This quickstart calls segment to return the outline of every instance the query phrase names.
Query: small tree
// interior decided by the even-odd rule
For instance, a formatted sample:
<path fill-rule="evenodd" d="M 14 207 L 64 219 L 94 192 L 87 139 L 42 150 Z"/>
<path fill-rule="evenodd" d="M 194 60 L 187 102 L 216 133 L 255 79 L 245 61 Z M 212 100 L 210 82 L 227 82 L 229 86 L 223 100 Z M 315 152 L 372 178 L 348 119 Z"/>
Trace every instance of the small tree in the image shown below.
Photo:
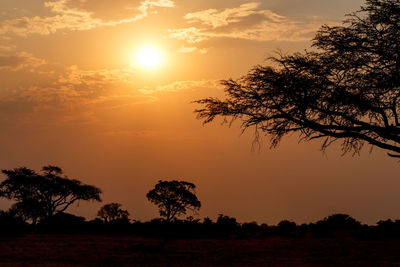
<path fill-rule="evenodd" d="M 241 119 L 243 129 L 253 127 L 271 137 L 271 147 L 275 147 L 281 140 L 283 136 L 298 132 L 301 140 L 308 140 L 322 139 L 323 150 L 335 141 L 341 140 L 343 153 L 349 152 L 358 153 L 365 143 L 388 151 L 390 156 L 400 157 L 400 9 L 400 0 L 367 0 L 365 6 L 358 12 L 349 15 L 343 26 L 322 26 L 313 40 L 315 51 L 275 57 L 269 66 L 257 66 L 241 79 L 223 81 L 227 98 L 223 100 L 211 98 L 196 101 L 204 106 L 197 111 L 198 117 L 207 123 L 220 116 L 224 118 Z"/>
<path fill-rule="evenodd" d="M 165 217 L 166 222 L 170 222 L 176 219 L 178 216 L 186 214 L 187 210 L 193 211 L 194 213 L 199 210 L 201 206 L 200 202 L 195 194 L 195 185 L 189 182 L 173 180 L 174 181 L 165 181 L 159 180 L 154 189 L 150 190 L 147 194 L 147 197 L 150 202 L 158 206 L 160 216 Z"/>
<path fill-rule="evenodd" d="M 116 203 L 109 203 L 111 204 L 107 204 L 100 208 L 97 215 L 100 219 L 102 219 L 104 223 L 107 223 L 119 221 L 124 221 L 129 222 L 129 212 L 126 210 L 121 209 L 122 204 Z"/>
<path fill-rule="evenodd" d="M 44 166 L 40 174 L 34 171 L 25 167 L 17 168 L 10 170 L 2 170 L 2 174 L 6 175 L 6 179 L 0 183 L 0 196 L 17 202 L 10 208 L 26 220 L 31 220 L 34 225 L 39 220 L 48 219 L 57 213 L 65 211 L 70 206 L 78 200 L 86 200 L 101 201 L 100 196 L 101 190 L 94 186 L 83 184 L 79 181 L 74 179 L 70 179 L 62 173 L 61 167 L 53 166 Z"/>

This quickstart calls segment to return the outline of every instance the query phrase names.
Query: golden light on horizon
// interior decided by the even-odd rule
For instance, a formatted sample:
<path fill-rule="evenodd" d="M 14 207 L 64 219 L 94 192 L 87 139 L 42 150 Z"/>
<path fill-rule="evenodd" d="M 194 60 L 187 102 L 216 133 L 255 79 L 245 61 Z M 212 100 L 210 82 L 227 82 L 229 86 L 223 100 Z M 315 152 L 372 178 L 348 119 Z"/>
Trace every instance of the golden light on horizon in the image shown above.
<path fill-rule="evenodd" d="M 135 55 L 135 63 L 141 67 L 147 69 L 153 69 L 157 67 L 162 63 L 163 59 L 163 55 L 159 48 L 150 45 L 148 46 L 141 47 L 139 50 L 138 49 Z"/>

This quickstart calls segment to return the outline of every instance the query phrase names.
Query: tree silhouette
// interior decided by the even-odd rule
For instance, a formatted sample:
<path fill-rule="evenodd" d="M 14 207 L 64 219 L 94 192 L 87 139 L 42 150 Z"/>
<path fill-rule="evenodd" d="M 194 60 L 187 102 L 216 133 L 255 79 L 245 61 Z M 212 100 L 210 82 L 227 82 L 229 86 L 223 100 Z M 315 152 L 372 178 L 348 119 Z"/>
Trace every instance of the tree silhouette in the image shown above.
<path fill-rule="evenodd" d="M 361 223 L 350 216 L 346 214 L 333 214 L 326 218 L 316 223 L 317 227 L 324 228 L 328 230 L 345 230 L 356 229 L 361 227 Z"/>
<path fill-rule="evenodd" d="M 0 183 L 0 196 L 17 202 L 10 208 L 26 220 L 32 220 L 33 225 L 39 220 L 48 219 L 57 213 L 65 211 L 70 205 L 79 200 L 90 200 L 101 201 L 100 196 L 101 190 L 94 186 L 83 184 L 79 181 L 74 179 L 70 179 L 63 174 L 62 169 L 56 166 L 44 166 L 41 173 L 38 173 L 25 167 L 17 168 L 10 170 L 2 170 L 2 173 L 6 175 L 6 179 Z"/>
<path fill-rule="evenodd" d="M 243 130 L 254 126 L 258 132 L 263 132 L 271 138 L 271 147 L 275 147 L 285 135 L 298 132 L 300 140 L 322 139 L 322 151 L 337 140 L 341 140 L 343 154 L 348 152 L 359 153 L 365 143 L 388 151 L 389 156 L 400 157 L 400 105 L 399 101 L 400 91 L 400 2 L 396 0 L 367 0 L 365 5 L 358 11 L 349 15 L 342 26 L 322 26 L 313 40 L 314 51 L 287 55 L 282 54 L 269 60 L 271 66 L 257 66 L 244 77 L 238 80 L 227 80 L 223 81 L 227 98 L 223 100 L 212 98 L 203 99 L 195 102 L 202 104 L 203 108 L 196 110 L 198 117 L 206 123 L 213 121 L 217 116 L 232 120 L 241 119 Z"/>
<path fill-rule="evenodd" d="M 4 211 L 0 210 L 0 236 L 8 236 L 17 235 L 21 233 L 26 230 L 27 226 L 26 222 L 19 216 L 15 216 L 17 215 L 11 211 Z"/>
<path fill-rule="evenodd" d="M 179 216 L 185 214 L 188 209 L 194 212 L 199 210 L 201 206 L 200 202 L 195 194 L 194 190 L 196 186 L 192 183 L 181 181 L 174 180 L 172 181 L 165 181 L 159 180 L 154 189 L 150 190 L 147 194 L 148 200 L 158 206 L 160 216 L 165 217 L 166 222 L 170 222 L 174 220 Z"/>
<path fill-rule="evenodd" d="M 97 215 L 99 217 L 106 223 L 114 222 L 119 221 L 124 221 L 128 222 L 129 220 L 129 212 L 126 210 L 121 209 L 122 204 L 116 203 L 109 203 L 111 204 L 107 204 L 100 208 Z"/>

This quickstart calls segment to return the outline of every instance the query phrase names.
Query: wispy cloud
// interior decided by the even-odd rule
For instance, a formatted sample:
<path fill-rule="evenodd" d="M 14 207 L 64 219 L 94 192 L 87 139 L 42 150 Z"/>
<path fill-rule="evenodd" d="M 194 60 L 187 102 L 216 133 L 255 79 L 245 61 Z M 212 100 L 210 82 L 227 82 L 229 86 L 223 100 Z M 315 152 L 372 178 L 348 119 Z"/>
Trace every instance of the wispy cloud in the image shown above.
<path fill-rule="evenodd" d="M 6 69 L 14 71 L 17 71 L 22 69 L 26 69 L 33 72 L 37 68 L 41 66 L 46 64 L 46 60 L 38 58 L 29 53 L 25 52 L 19 52 L 15 54 L 0 54 L 0 69 Z"/>
<path fill-rule="evenodd" d="M 160 92 L 178 92 L 178 91 L 195 89 L 204 88 L 217 88 L 221 87 L 220 82 L 221 81 L 215 80 L 192 80 L 188 81 L 176 81 L 166 85 L 158 86 L 157 86 L 153 88 L 143 88 L 138 91 L 144 94 L 152 94 Z"/>
<path fill-rule="evenodd" d="M 210 38 L 210 33 L 207 33 L 205 30 L 199 29 L 195 27 L 187 27 L 189 28 L 175 29 L 170 29 L 169 31 L 170 35 L 169 36 L 176 39 L 180 40 L 184 40 L 188 42 L 189 43 L 197 43 L 201 42 Z"/>
<path fill-rule="evenodd" d="M 90 70 L 81 70 L 78 66 L 74 65 L 67 68 L 65 74 L 60 76 L 58 80 L 61 83 L 65 84 L 82 85 L 80 84 L 87 85 L 101 84 L 108 83 L 106 84 L 125 83 L 129 83 L 133 82 L 134 76 L 134 71 L 128 68 L 118 69 L 112 69 Z"/>
<path fill-rule="evenodd" d="M 182 53 L 191 53 L 196 51 L 199 49 L 196 47 L 189 47 L 183 46 L 177 50 L 177 52 Z"/>
<path fill-rule="evenodd" d="M 0 53 L 9 52 L 15 50 L 16 46 L 14 45 L 0 45 Z"/>
<path fill-rule="evenodd" d="M 170 37 L 173 38 L 186 41 L 188 43 L 198 43 L 213 38 L 236 38 L 261 41 L 282 40 L 296 41 L 301 40 L 307 40 L 313 35 L 320 25 L 320 22 L 312 21 L 303 22 L 291 20 L 270 10 L 260 9 L 260 4 L 256 2 L 251 2 L 235 8 L 229 8 L 221 10 L 211 9 L 201 11 L 187 14 L 184 17 L 188 23 L 198 25 L 179 29 L 169 29 Z"/>
<path fill-rule="evenodd" d="M 137 14 L 123 19 L 110 21 L 105 21 L 99 18 L 94 17 L 92 12 L 79 8 L 70 6 L 71 0 L 57 0 L 55 1 L 49 1 L 44 3 L 45 7 L 49 8 L 51 12 L 55 14 L 54 16 L 41 17 L 37 16 L 33 17 L 27 17 L 5 20 L 0 23 L 0 34 L 14 33 L 18 35 L 25 36 L 32 34 L 38 34 L 47 35 L 64 29 L 73 31 L 84 30 L 88 30 L 104 26 L 114 26 L 125 23 L 129 23 L 140 20 L 148 16 L 150 11 L 151 10 L 157 7 L 174 7 L 174 1 L 170 0 L 143 0 L 137 10 Z"/>
<path fill-rule="evenodd" d="M 192 47 L 194 46 L 186 47 L 188 46 L 184 46 L 180 47 L 177 51 L 179 53 L 190 53 L 198 51 L 198 52 L 202 54 L 206 54 L 208 51 L 208 50 L 204 48 Z"/>
<path fill-rule="evenodd" d="M 211 26 L 215 28 L 228 25 L 232 23 L 240 22 L 242 20 L 252 15 L 258 14 L 263 15 L 269 19 L 278 22 L 284 18 L 270 11 L 266 10 L 257 10 L 260 4 L 256 2 L 250 2 L 242 5 L 236 8 L 229 8 L 221 11 L 216 9 L 210 9 L 202 11 L 187 14 L 184 18 L 190 23 L 199 22 Z"/>
<path fill-rule="evenodd" d="M 95 111 L 115 109 L 158 101 L 156 96 L 140 94 L 135 83 L 135 73 L 129 69 L 115 69 L 83 70 L 76 66 L 72 66 L 62 70 L 47 72 L 45 76 L 40 72 L 33 72 L 24 78 L 31 81 L 31 85 L 24 79 L 24 81 L 15 80 L 13 85 L 8 85 L 8 88 L 0 88 L 0 112 L 4 111 L 0 116 L 0 123 L 8 122 L 17 123 L 28 123 L 40 121 L 46 124 L 65 122 L 92 123 L 97 119 Z M 5 59 L 0 57 L 0 61 L 4 65 L 2 75 L 6 66 L 16 72 L 20 71 L 21 75 L 34 64 L 38 65 L 29 56 L 29 60 Z"/>
<path fill-rule="evenodd" d="M 67 90 L 77 99 L 82 103 L 89 104 L 97 104 L 102 103 L 102 107 L 106 107 L 108 102 L 109 106 L 115 107 L 118 101 L 122 103 L 125 100 L 135 103 L 139 101 L 134 100 L 138 94 L 134 89 L 135 87 L 135 72 L 131 69 L 111 69 L 85 70 L 81 69 L 77 66 L 74 65 L 67 68 L 64 74 L 60 75 L 54 83 L 55 87 Z M 122 105 L 126 105 L 124 102 Z"/>

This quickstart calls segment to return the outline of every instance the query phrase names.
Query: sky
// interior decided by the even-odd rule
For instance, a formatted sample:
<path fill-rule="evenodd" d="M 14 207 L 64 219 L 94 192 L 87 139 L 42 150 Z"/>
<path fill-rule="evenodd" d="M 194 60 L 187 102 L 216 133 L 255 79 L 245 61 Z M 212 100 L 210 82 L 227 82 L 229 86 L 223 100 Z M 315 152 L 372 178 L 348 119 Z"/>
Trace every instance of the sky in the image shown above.
<path fill-rule="evenodd" d="M 218 121 L 204 126 L 192 111 L 200 107 L 192 102 L 206 97 L 224 97 L 219 80 L 242 77 L 255 65 L 269 63 L 265 60 L 279 51 L 289 54 L 309 49 L 315 32 L 322 24 L 339 25 L 346 14 L 359 9 L 363 0 L 265 0 L 261 1 L 183 0 L 0 0 L 0 169 L 9 169 L 24 166 L 37 170 L 48 164 L 60 166 L 68 176 L 103 189 L 103 203 L 81 203 L 70 208 L 69 212 L 92 219 L 102 204 L 117 202 L 130 212 L 131 218 L 144 221 L 158 216 L 157 210 L 144 196 L 160 180 L 183 180 L 195 183 L 197 196 L 203 204 L 198 218 L 208 217 L 215 219 L 219 213 L 235 217 L 241 222 L 250 221 L 271 224 L 287 219 L 300 223 L 316 221 L 334 213 L 346 213 L 365 223 L 373 224 L 382 219 L 400 219 L 399 160 L 388 157 L 385 152 L 367 147 L 359 156 L 341 155 L 340 148 L 333 146 L 322 154 L 319 142 L 299 143 L 296 136 L 285 138 L 277 148 L 270 150 L 267 136 L 259 147 L 253 147 L 254 131 L 250 129 L 241 135 L 240 121 L 229 127 Z M 0 208 L 7 209 L 10 201 L 0 200 Z"/>

